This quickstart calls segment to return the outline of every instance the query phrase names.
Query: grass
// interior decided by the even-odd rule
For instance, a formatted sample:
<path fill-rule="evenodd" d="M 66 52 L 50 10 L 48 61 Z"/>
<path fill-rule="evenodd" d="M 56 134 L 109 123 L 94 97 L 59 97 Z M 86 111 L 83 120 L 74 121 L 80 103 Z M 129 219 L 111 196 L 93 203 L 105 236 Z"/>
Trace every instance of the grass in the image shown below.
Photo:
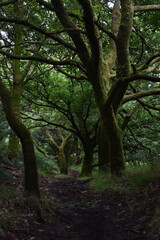
<path fill-rule="evenodd" d="M 130 183 L 135 186 L 139 186 L 146 182 L 148 182 L 159 177 L 160 177 L 160 164 L 154 165 L 147 164 L 149 165 L 145 165 L 134 167 L 128 166 L 126 173 L 127 176 Z"/>
<path fill-rule="evenodd" d="M 69 166 L 69 169 L 74 170 L 80 172 L 81 170 L 81 164 L 79 165 L 75 165 Z"/>
<path fill-rule="evenodd" d="M 91 188 L 95 190 L 107 191 L 111 192 L 109 191 L 113 192 L 116 186 L 116 184 L 118 180 L 117 178 L 108 173 L 104 174 L 94 173 L 93 178 L 91 182 Z"/>
<path fill-rule="evenodd" d="M 82 176 L 84 177 L 78 176 L 78 178 L 77 179 L 81 181 L 88 181 L 93 179 L 93 177 L 91 176 Z"/>
<path fill-rule="evenodd" d="M 66 174 L 58 174 L 53 177 L 55 178 L 69 178 L 70 176 Z"/>
<path fill-rule="evenodd" d="M 113 176 L 109 173 L 108 173 L 104 175 L 100 175 L 96 172 L 94 173 L 92 182 L 91 183 L 91 188 L 103 191 L 113 192 L 118 193 L 122 193 L 127 195 L 132 193 L 137 190 L 136 189 L 142 185 L 147 182 L 149 182 L 159 177 L 160 177 L 160 165 L 151 165 L 147 164 L 149 165 L 136 166 L 132 166 L 128 165 L 124 174 L 121 178 L 120 178 Z"/>

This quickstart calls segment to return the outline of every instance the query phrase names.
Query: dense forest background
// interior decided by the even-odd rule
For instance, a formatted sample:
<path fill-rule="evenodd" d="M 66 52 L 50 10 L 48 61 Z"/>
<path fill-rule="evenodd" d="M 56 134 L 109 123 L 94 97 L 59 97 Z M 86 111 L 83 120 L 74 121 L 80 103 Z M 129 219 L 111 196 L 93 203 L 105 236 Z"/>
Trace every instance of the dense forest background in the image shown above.
<path fill-rule="evenodd" d="M 74 169 L 77 173 L 79 178 L 88 180 L 103 190 L 112 188 L 115 181 L 118 186 L 127 185 L 124 181 L 136 180 L 138 182 L 159 177 L 160 155 L 160 148 L 159 144 L 160 136 L 160 55 L 160 6 L 158 0 L 117 0 L 113 1 L 81 0 L 29 0 L 11 0 L 7 1 L 1 0 L 0 5 L 0 111 L 1 116 L 0 127 L 0 186 L 2 193 L 11 188 L 17 188 L 19 180 L 22 188 L 17 189 L 28 198 L 43 199 L 44 190 L 40 190 L 39 184 L 43 178 L 68 177 Z"/>

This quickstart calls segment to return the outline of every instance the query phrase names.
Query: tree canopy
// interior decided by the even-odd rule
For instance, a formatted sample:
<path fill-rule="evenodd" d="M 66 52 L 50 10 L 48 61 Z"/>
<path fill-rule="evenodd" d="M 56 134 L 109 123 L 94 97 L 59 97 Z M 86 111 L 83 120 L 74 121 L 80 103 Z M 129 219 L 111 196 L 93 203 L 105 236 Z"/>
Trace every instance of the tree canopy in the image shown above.
<path fill-rule="evenodd" d="M 153 122 L 153 118 L 159 119 L 158 113 L 160 109 L 159 105 L 160 59 L 159 26 L 157 20 L 160 16 L 160 6 L 158 1 L 136 1 L 126 0 L 104 1 L 76 0 L 72 1 L 64 0 L 45 1 L 41 0 L 32 0 L 28 3 L 24 0 L 15 0 L 11 1 L 1 1 L 0 6 L 0 44 L 1 64 L 0 95 L 4 111 L 11 127 L 20 139 L 23 147 L 24 157 L 27 168 L 30 157 L 25 158 L 28 147 L 33 159 L 35 159 L 32 139 L 28 130 L 25 126 L 25 121 L 20 116 L 26 100 L 31 108 L 24 108 L 25 114 L 30 115 L 31 120 L 38 120 L 32 113 L 37 111 L 41 115 L 40 119 L 47 123 L 48 113 L 54 111 L 52 117 L 58 116 L 62 121 L 56 120 L 48 121 L 61 126 L 64 129 L 76 134 L 81 141 L 87 157 L 83 159 L 83 175 L 91 174 L 92 168 L 94 147 L 98 145 L 98 165 L 100 171 L 109 171 L 119 177 L 125 169 L 125 149 L 131 149 L 127 139 L 137 140 L 138 149 L 147 144 L 146 150 L 149 144 L 145 141 L 141 144 L 139 140 L 147 121 L 147 130 Z M 33 175 L 36 174 L 36 160 L 29 164 L 35 167 Z M 30 175 L 28 180 L 26 175 L 26 181 L 31 183 L 32 176 Z M 141 134 L 136 130 L 141 126 Z M 27 186 L 28 190 L 33 191 L 32 187 Z M 29 140 L 23 141 L 27 135 Z M 153 151 L 157 151 L 156 143 Z M 35 186 L 38 195 L 37 182 Z M 139 119 L 137 122 L 135 116 Z"/>

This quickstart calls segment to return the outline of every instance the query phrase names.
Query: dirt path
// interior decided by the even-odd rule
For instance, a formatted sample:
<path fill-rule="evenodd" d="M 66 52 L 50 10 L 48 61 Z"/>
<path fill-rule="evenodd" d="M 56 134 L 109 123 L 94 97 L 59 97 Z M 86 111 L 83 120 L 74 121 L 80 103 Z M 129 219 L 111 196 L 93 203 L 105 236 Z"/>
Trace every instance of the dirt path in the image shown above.
<path fill-rule="evenodd" d="M 89 189 L 86 181 L 79 181 L 73 176 L 69 178 L 53 179 L 47 178 L 43 179 L 41 185 L 53 196 L 58 208 L 56 214 L 58 217 L 55 224 L 47 224 L 42 221 L 31 223 L 29 230 L 14 230 L 14 240 L 18 239 L 21 240 L 91 240 L 143 240 L 147 239 L 146 234 L 146 224 L 149 220 L 152 214 L 150 209 L 142 206 L 139 208 L 139 203 L 142 204 L 146 196 L 140 195 L 137 196 L 139 199 L 138 203 L 136 197 L 128 197 L 117 195 L 115 196 L 103 193 L 99 191 L 94 191 Z M 13 239 L 8 236 L 5 240 Z"/>

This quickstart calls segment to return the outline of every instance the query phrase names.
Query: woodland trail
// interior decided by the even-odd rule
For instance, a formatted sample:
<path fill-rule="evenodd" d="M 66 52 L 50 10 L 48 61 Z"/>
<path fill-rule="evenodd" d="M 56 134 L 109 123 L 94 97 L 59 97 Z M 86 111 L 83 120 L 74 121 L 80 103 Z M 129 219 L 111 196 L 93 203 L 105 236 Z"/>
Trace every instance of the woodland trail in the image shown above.
<path fill-rule="evenodd" d="M 41 182 L 41 187 L 48 191 L 49 195 L 52 195 L 56 205 L 58 208 L 56 211 L 56 222 L 53 224 L 49 224 L 42 221 L 31 223 L 29 229 L 25 230 L 14 230 L 14 238 L 3 238 L 3 240 L 58 240 L 143 240 L 147 239 L 147 225 L 153 212 L 153 207 L 148 208 L 144 203 L 146 196 L 145 190 L 133 196 L 123 196 L 119 194 L 110 194 L 89 189 L 87 181 L 77 180 L 74 175 L 68 178 L 43 178 Z M 155 195 L 159 190 L 155 190 Z"/>

